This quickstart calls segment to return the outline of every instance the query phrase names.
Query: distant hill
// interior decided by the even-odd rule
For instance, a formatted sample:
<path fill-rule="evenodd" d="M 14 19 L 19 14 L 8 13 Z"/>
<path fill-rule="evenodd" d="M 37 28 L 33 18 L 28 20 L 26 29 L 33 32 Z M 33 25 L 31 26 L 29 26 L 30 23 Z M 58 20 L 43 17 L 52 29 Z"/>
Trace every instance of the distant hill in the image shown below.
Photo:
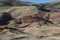
<path fill-rule="evenodd" d="M 16 1 L 18 2 L 9 3 L 11 2 L 0 1 L 0 7 L 1 5 L 6 6 L 29 6 L 33 4 L 33 3 L 28 2 Z"/>
<path fill-rule="evenodd" d="M 59 11 L 60 13 L 60 2 L 54 2 L 41 4 L 36 4 L 29 2 L 24 2 L 21 1 L 13 3 L 14 6 L 36 6 L 42 8 L 49 10 L 58 12 Z"/>
<path fill-rule="evenodd" d="M 43 4 L 46 9 L 50 9 L 52 12 L 52 10 L 58 12 L 59 11 L 60 13 L 60 2 L 51 2 L 53 3 L 49 3 Z"/>
<path fill-rule="evenodd" d="M 53 11 L 60 12 L 60 2 L 54 2 L 41 4 L 37 4 L 29 2 L 18 1 L 16 2 L 11 3 L 3 2 L 0 1 L 0 6 L 36 6 L 40 8 L 43 8 L 43 11 L 45 9 Z"/>

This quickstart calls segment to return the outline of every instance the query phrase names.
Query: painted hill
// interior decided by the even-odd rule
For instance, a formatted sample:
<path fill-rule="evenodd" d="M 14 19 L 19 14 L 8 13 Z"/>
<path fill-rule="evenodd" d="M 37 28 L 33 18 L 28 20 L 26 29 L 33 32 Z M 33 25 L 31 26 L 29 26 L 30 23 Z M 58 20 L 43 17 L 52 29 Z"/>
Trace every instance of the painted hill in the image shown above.
<path fill-rule="evenodd" d="M 58 8 L 60 4 L 58 3 L 60 2 L 56 3 L 57 2 L 52 3 L 40 4 L 35 4 L 27 2 L 21 2 L 21 0 L 18 4 L 18 2 L 13 3 L 13 5 L 7 5 L 3 3 L 5 5 L 1 6 L 0 7 L 0 40 L 60 40 L 60 13 L 58 9 L 60 8 Z M 55 8 L 56 4 L 58 7 Z"/>

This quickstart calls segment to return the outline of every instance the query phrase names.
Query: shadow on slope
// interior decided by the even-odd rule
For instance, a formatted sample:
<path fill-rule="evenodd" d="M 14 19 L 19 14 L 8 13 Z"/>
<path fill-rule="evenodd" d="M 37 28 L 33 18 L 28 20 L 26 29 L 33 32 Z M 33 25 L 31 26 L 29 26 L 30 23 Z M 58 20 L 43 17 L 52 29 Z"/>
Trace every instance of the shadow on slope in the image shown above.
<path fill-rule="evenodd" d="M 38 10 L 45 12 L 51 12 L 51 10 L 48 10 L 42 7 L 38 8 Z"/>
<path fill-rule="evenodd" d="M 10 22 L 7 22 L 13 19 L 13 18 L 9 13 L 3 12 L 0 18 L 0 25 L 6 25 Z"/>

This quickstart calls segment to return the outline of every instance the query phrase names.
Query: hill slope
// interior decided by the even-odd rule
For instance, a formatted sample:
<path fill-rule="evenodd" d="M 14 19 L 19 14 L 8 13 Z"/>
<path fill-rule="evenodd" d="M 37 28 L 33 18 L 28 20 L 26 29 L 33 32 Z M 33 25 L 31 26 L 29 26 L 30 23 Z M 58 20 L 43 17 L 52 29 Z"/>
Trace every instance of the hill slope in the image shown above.
<path fill-rule="evenodd" d="M 0 8 L 1 9 L 0 12 L 0 40 L 60 40 L 60 12 L 56 12 L 58 11 L 54 10 L 55 8 L 53 7 L 55 7 L 57 3 L 51 3 L 41 4 L 37 4 L 22 2 L 17 3 L 19 2 L 13 3 L 15 4 L 8 6 L 10 5 L 5 5 L 5 4 L 1 7 Z M 51 9 L 54 8 L 53 10 Z M 58 6 L 60 5 L 58 2 L 59 5 Z M 56 8 L 58 8 L 57 6 Z"/>
<path fill-rule="evenodd" d="M 60 2 L 54 2 L 45 4 L 43 4 L 47 6 L 44 6 L 48 9 L 55 11 L 59 11 L 60 13 Z"/>

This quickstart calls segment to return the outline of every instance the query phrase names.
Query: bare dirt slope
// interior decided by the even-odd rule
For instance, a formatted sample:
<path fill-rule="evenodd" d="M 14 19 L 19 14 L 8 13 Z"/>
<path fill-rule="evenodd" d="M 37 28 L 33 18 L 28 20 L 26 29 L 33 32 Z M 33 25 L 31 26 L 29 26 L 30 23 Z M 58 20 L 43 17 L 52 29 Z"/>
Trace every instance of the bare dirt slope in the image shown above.
<path fill-rule="evenodd" d="M 1 40 L 60 40 L 60 12 L 43 12 L 43 11 L 38 10 L 38 8 L 34 6 L 24 6 L 24 7 L 17 7 L 18 6 L 9 8 L 8 10 L 6 9 L 4 11 L 1 11 L 1 13 L 0 14 L 2 15 L 0 16 L 0 38 Z M 10 16 L 9 16 L 10 15 Z M 12 18 L 11 17 L 12 17 Z M 11 19 L 10 19 L 11 18 Z M 9 20 L 8 19 L 9 19 Z M 2 21 L 3 20 L 3 21 Z M 5 24 L 4 24 L 5 23 Z M 6 24 L 7 23 L 7 24 Z"/>
<path fill-rule="evenodd" d="M 19 17 L 17 16 L 29 15 L 35 14 L 39 11 L 36 7 L 32 6 L 24 6 L 26 7 L 23 6 L 21 7 L 13 7 L 5 11 L 6 12 L 10 13 L 14 18 Z"/>

